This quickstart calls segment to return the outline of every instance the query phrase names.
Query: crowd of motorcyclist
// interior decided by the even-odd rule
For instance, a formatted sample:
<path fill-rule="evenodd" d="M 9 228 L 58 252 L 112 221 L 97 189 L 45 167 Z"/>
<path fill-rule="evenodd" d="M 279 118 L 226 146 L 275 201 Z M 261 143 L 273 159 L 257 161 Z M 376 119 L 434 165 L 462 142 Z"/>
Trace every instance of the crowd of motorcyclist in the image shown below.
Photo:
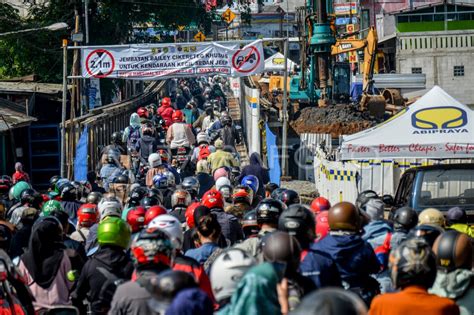
<path fill-rule="evenodd" d="M 450 209 L 446 217 L 437 209 L 427 209 L 420 213 L 406 207 L 395 210 L 388 220 L 385 214 L 388 205 L 373 191 L 362 191 L 355 203 L 341 202 L 332 205 L 323 197 L 315 198 L 309 206 L 302 204 L 298 192 L 272 184 L 259 152 L 251 153 L 248 165 L 242 166 L 236 148 L 242 137 L 230 116 L 225 97 L 225 80 L 216 76 L 210 82 L 200 79 L 171 81 L 176 85 L 172 97 L 163 97 L 158 106 L 151 104 L 132 114 L 127 128 L 112 135 L 111 144 L 101 149 L 103 157 L 97 168 L 90 171 L 86 181 L 79 182 L 57 176 L 51 177 L 48 192 L 38 192 L 31 185 L 21 165 L 16 165 L 14 178 L 4 175 L 0 180 L 0 307 L 12 314 L 48 313 L 52 309 L 73 305 L 82 314 L 328 314 L 474 314 L 474 280 L 471 238 L 474 234 L 467 222 L 466 212 L 458 207 Z"/>

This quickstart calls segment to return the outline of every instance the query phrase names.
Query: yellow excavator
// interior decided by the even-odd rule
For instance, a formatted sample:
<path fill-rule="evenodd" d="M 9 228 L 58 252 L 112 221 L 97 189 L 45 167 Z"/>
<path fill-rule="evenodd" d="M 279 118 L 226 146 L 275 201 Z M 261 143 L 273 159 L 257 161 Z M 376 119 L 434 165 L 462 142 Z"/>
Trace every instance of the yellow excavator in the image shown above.
<path fill-rule="evenodd" d="M 335 44 L 331 46 L 331 55 L 333 56 L 344 53 L 356 51 L 364 49 L 364 60 L 362 65 L 363 79 L 362 97 L 360 103 L 360 109 L 363 111 L 368 110 L 375 113 L 383 113 L 385 110 L 385 98 L 381 95 L 373 95 L 373 76 L 377 58 L 377 45 L 378 41 L 376 28 L 372 26 L 369 29 L 367 37 L 364 39 L 346 39 L 348 38 L 337 39 Z M 358 34 L 357 32 L 344 35 L 347 37 Z"/>

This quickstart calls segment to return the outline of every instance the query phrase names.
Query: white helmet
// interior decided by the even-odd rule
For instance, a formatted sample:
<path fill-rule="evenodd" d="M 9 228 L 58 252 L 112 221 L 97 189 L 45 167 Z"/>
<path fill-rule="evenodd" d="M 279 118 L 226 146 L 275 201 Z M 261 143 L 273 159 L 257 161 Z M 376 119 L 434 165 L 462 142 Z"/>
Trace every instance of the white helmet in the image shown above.
<path fill-rule="evenodd" d="M 115 197 L 106 197 L 102 198 L 98 205 L 98 209 L 100 216 L 100 220 L 102 220 L 106 217 L 111 216 L 121 217 L 122 209 L 122 205 L 119 200 Z"/>
<path fill-rule="evenodd" d="M 225 251 L 218 256 L 212 265 L 210 272 L 210 280 L 215 298 L 217 302 L 221 301 L 232 296 L 236 289 L 238 284 L 246 271 L 256 264 L 256 260 L 241 249 L 232 248 Z"/>
<path fill-rule="evenodd" d="M 225 177 L 219 177 L 216 182 L 215 185 L 217 190 L 219 190 L 224 186 L 232 186 L 230 181 L 229 178 Z"/>
<path fill-rule="evenodd" d="M 207 134 L 205 132 L 201 132 L 197 134 L 197 143 L 199 144 L 203 143 L 207 143 L 208 145 L 209 141 Z"/>
<path fill-rule="evenodd" d="M 173 244 L 176 249 L 181 249 L 183 244 L 184 239 L 183 232 L 180 221 L 176 217 L 167 214 L 163 214 L 155 218 L 148 224 L 148 228 L 158 228 L 168 233 L 170 236 Z"/>
<path fill-rule="evenodd" d="M 162 164 L 161 157 L 158 153 L 151 153 L 148 158 L 148 162 L 150 166 L 150 167 L 154 168 L 160 166 Z"/>

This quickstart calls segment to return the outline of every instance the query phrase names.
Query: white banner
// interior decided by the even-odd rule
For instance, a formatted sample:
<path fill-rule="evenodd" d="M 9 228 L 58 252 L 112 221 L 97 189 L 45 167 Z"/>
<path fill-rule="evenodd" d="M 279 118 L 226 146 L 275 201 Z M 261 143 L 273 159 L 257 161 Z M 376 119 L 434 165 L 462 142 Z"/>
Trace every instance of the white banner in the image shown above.
<path fill-rule="evenodd" d="M 258 40 L 241 48 L 239 43 L 232 42 L 221 44 L 213 42 L 199 43 L 168 44 L 134 45 L 123 47 L 106 46 L 102 47 L 87 47 L 81 49 L 81 65 L 83 78 L 115 78 L 148 80 L 209 75 L 217 75 L 237 77 L 247 76 L 264 71 L 264 58 L 262 41 Z"/>

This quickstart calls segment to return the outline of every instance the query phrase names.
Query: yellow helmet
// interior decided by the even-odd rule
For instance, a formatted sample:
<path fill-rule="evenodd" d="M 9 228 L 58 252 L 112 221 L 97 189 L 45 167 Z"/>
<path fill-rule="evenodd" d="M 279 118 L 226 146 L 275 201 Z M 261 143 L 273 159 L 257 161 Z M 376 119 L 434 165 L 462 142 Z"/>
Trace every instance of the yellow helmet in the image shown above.
<path fill-rule="evenodd" d="M 444 227 L 445 223 L 445 219 L 443 214 L 442 213 L 442 212 L 437 209 L 433 208 L 427 208 L 420 213 L 418 219 L 418 224 L 420 225 L 424 224 L 429 225 L 433 225 L 441 227 Z"/>

